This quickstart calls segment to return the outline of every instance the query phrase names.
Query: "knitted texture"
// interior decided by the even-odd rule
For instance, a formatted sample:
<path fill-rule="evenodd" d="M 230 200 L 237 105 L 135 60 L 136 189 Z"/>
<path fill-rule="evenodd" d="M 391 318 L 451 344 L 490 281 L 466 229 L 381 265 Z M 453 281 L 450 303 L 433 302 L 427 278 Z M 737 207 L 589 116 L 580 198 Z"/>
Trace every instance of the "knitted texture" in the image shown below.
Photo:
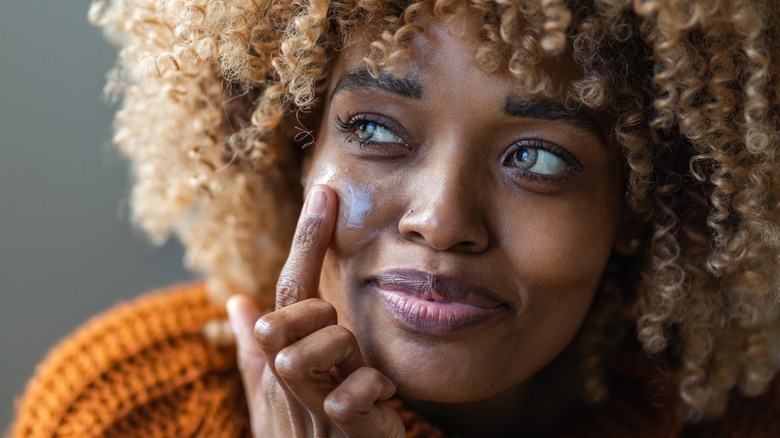
<path fill-rule="evenodd" d="M 225 309 L 209 302 L 203 284 L 193 284 L 156 292 L 122 305 L 90 321 L 55 348 L 37 369 L 17 407 L 17 418 L 11 430 L 13 438 L 46 437 L 251 437 L 247 407 L 236 360 L 235 347 L 208 341 L 202 332 L 226 317 Z M 714 422 L 686 426 L 675 415 L 678 403 L 667 376 L 659 372 L 654 363 L 637 354 L 630 354 L 616 366 L 613 396 L 604 404 L 583 409 L 572 416 L 554 436 L 589 437 L 623 437 L 728 436 L 751 437 L 780 436 L 780 383 L 776 380 L 766 393 L 756 398 L 734 397 L 722 418 Z M 441 438 L 444 434 L 415 413 L 405 409 L 397 399 L 390 402 L 405 424 L 408 438 L 424 437 Z"/>
<path fill-rule="evenodd" d="M 404 408 L 403 404 L 397 399 L 392 399 L 388 401 L 392 408 L 398 412 L 401 419 L 404 424 L 407 438 L 445 438 L 445 434 L 414 412 Z"/>
<path fill-rule="evenodd" d="M 95 437 L 99 436 L 178 437 L 192 436 L 231 437 L 249 436 L 245 401 L 235 361 L 235 349 L 206 342 L 201 333 L 207 321 L 226 317 L 224 310 L 209 303 L 202 285 L 191 285 L 151 294 L 130 304 L 123 304 L 107 314 L 92 320 L 54 349 L 36 371 L 36 375 L 28 384 L 25 397 L 18 403 L 18 416 L 12 430 L 12 437 Z"/>

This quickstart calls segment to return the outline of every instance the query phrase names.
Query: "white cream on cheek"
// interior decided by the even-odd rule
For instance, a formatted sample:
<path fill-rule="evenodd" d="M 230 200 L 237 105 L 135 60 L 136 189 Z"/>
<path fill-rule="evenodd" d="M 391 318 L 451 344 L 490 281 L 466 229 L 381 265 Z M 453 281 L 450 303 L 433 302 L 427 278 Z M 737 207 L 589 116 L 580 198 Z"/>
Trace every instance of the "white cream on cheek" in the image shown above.
<path fill-rule="evenodd" d="M 343 174 L 339 172 L 337 168 L 331 164 L 326 164 L 324 168 L 319 172 L 312 181 L 312 184 L 323 184 L 331 187 L 339 194 L 339 220 L 336 226 L 341 225 L 347 228 L 361 228 L 365 226 L 368 215 L 373 210 L 372 191 L 369 187 L 361 187 L 345 178 Z"/>
<path fill-rule="evenodd" d="M 346 183 L 343 192 L 343 198 L 347 221 L 346 226 L 353 228 L 361 228 L 365 225 L 366 219 L 373 206 L 370 197 L 368 190 L 361 189 L 351 184 Z"/>

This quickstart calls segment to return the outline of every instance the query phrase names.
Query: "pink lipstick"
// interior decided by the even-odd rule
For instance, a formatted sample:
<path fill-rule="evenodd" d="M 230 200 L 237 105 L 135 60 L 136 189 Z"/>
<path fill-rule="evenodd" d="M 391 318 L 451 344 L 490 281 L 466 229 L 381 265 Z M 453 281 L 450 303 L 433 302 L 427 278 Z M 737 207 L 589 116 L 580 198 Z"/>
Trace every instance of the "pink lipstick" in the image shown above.
<path fill-rule="evenodd" d="M 369 282 L 376 290 L 388 308 L 400 323 L 413 330 L 431 334 L 444 334 L 488 319 L 510 307 L 490 290 L 471 284 L 460 278 L 407 269 L 381 271 Z"/>

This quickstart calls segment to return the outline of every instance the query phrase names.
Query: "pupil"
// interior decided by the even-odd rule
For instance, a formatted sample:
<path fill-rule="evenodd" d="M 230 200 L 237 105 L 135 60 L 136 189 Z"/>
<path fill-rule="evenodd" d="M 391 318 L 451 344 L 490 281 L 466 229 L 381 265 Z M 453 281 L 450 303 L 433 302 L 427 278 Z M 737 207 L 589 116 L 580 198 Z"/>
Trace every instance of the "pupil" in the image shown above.
<path fill-rule="evenodd" d="M 358 127 L 358 136 L 362 139 L 366 139 L 372 136 L 374 130 L 374 126 L 373 123 L 366 122 L 362 122 Z"/>
<path fill-rule="evenodd" d="M 536 149 L 530 149 L 526 148 L 517 150 L 513 157 L 513 164 L 518 167 L 522 169 L 526 169 L 530 168 L 534 166 L 536 162 L 538 153 Z"/>

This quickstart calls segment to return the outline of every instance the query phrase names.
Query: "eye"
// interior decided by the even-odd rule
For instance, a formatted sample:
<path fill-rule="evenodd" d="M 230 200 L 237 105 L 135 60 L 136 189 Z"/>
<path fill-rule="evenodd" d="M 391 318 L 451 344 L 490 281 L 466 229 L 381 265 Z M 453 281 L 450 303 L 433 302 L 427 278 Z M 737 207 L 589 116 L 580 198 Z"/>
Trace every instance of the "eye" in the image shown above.
<path fill-rule="evenodd" d="M 371 141 L 385 143 L 403 143 L 402 139 L 389 128 L 378 123 L 368 121 L 364 121 L 357 124 L 354 130 L 355 136 L 362 141 Z"/>
<path fill-rule="evenodd" d="M 365 114 L 351 117 L 346 122 L 337 117 L 336 120 L 339 130 L 347 134 L 347 141 L 355 141 L 359 143 L 361 147 L 373 145 L 394 144 L 407 145 L 404 141 L 396 132 L 396 131 L 388 126 L 389 122 L 380 121 L 378 116 Z"/>
<path fill-rule="evenodd" d="M 549 177 L 553 177 L 564 174 L 570 166 L 570 161 L 562 157 L 563 153 L 560 154 L 551 150 L 552 145 L 548 148 L 545 144 L 540 141 L 526 141 L 517 143 L 514 148 L 510 151 L 504 160 L 504 164 L 518 169 L 523 173 Z"/>

